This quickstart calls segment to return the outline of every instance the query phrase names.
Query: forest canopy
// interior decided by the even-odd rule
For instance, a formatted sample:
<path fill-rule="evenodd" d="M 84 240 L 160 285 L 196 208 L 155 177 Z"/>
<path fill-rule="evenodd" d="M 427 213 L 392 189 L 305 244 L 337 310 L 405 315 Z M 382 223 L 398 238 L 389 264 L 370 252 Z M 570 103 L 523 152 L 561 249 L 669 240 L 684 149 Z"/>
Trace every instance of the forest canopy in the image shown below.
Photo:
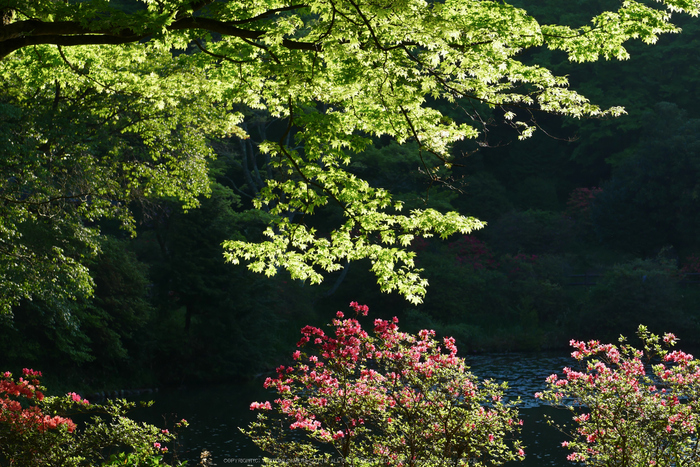
<path fill-rule="evenodd" d="M 562 51 L 574 62 L 629 58 L 625 43 L 634 38 L 653 44 L 662 33 L 680 32 L 671 21 L 672 12 L 698 14 L 699 0 L 624 1 L 616 11 L 603 11 L 581 26 L 542 24 L 524 10 L 500 1 L 450 0 L 431 2 L 420 0 L 313 0 L 299 3 L 273 0 L 134 0 L 34 1 L 4 0 L 0 12 L 0 160 L 0 311 L 7 313 L 22 299 L 39 298 L 57 304 L 93 290 L 87 264 L 100 248 L 100 223 L 112 219 L 133 233 L 135 210 L 147 213 L 156 198 L 178 199 L 187 210 L 211 190 L 209 167 L 222 140 L 251 141 L 248 123 L 262 113 L 279 124 L 254 143 L 267 162 L 254 205 L 268 223 L 265 241 L 232 240 L 225 243 L 225 255 L 231 262 L 247 261 L 251 270 L 271 275 L 285 268 L 293 278 L 321 282 L 324 272 L 339 271 L 347 261 L 369 259 L 382 291 L 396 290 L 412 302 L 420 302 L 427 288 L 408 245 L 416 238 L 466 233 L 484 226 L 477 218 L 433 209 L 409 209 L 382 187 L 374 186 L 352 173 L 353 158 L 381 138 L 416 144 L 421 172 L 434 184 L 446 183 L 439 169 L 453 164 L 452 144 L 462 140 L 484 138 L 484 118 L 499 118 L 525 139 L 536 130 L 538 112 L 577 117 L 619 116 L 621 107 L 601 108 L 569 87 L 568 79 L 528 59 L 528 50 L 543 48 Z M 316 230 L 312 216 L 329 203 L 342 209 L 342 216 L 332 230 Z"/>

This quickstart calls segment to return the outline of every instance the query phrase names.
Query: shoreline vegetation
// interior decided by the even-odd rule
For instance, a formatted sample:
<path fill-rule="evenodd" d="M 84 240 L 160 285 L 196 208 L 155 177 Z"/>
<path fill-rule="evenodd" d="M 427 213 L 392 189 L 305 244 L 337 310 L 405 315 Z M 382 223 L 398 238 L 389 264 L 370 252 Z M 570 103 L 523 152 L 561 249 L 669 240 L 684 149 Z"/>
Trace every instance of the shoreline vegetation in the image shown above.
<path fill-rule="evenodd" d="M 338 23 L 315 33 L 329 41 L 328 50 L 285 49 L 290 31 L 309 19 L 302 7 L 247 18 L 279 35 L 250 44 L 234 35 L 228 39 L 189 41 L 187 34 L 199 34 L 174 1 L 169 15 L 134 0 L 32 3 L 2 9 L 3 31 L 34 33 L 29 24 L 50 28 L 57 17 L 65 28 L 93 24 L 99 36 L 119 22 L 154 33 L 127 46 L 36 44 L 0 58 L 0 159 L 0 278 L 0 361 L 8 368 L 52 368 L 46 383 L 60 391 L 95 392 L 248 379 L 276 365 L 303 325 L 325 323 L 330 310 L 340 310 L 352 299 L 374 304 L 379 316 L 398 316 L 403 327 L 412 332 L 427 328 L 455 339 L 463 354 L 565 348 L 570 338 L 614 340 L 619 334 L 632 335 L 640 321 L 656 332 L 677 328 L 684 345 L 700 345 L 700 286 L 683 283 L 683 276 L 700 273 L 698 184 L 700 170 L 700 93 L 687 93 L 700 86 L 700 75 L 693 70 L 700 28 L 696 19 L 673 14 L 683 34 L 660 34 L 674 29 L 663 9 L 637 10 L 624 25 L 635 35 L 635 22 L 659 42 L 654 48 L 606 30 L 602 37 L 584 32 L 594 18 L 617 18 L 619 5 L 585 2 L 565 11 L 553 0 L 527 5 L 464 1 L 470 7 L 486 8 L 483 17 L 440 8 L 434 13 L 456 15 L 445 27 L 476 18 L 494 22 L 508 40 L 535 36 L 518 32 L 518 26 L 539 34 L 556 22 L 583 42 L 560 43 L 553 37 L 491 50 L 491 43 L 463 52 L 477 63 L 504 63 L 506 70 L 533 72 L 533 89 L 541 84 L 554 93 L 535 123 L 526 112 L 454 97 L 449 86 L 427 97 L 396 73 L 354 57 L 367 52 L 382 64 L 387 50 L 344 48 L 345 40 L 328 36 Z M 262 267 L 272 278 L 225 261 L 222 243 L 231 241 L 262 249 L 271 223 L 279 234 L 308 232 L 319 249 L 332 238 L 343 252 L 378 251 L 376 258 L 342 258 L 320 252 L 312 261 L 329 259 L 325 283 L 283 269 L 282 262 L 310 249 L 301 244 L 286 254 L 274 254 L 281 265 Z M 455 62 L 445 69 L 453 85 L 465 86 L 454 55 L 461 45 L 442 43 L 443 33 L 423 7 L 405 12 L 421 33 Z M 498 66 L 478 77 L 493 99 L 516 99 L 519 91 Z M 246 18 L 247 10 L 228 0 L 201 7 L 197 14 Z M 471 216 L 472 233 L 439 238 L 445 213 L 456 213 L 448 223 L 453 227 Z M 426 67 L 394 57 L 396 70 L 409 70 L 429 88 L 435 84 Z M 378 102 L 398 102 L 399 95 L 382 95 L 384 78 L 406 93 L 400 106 L 373 107 Z M 282 79 L 291 70 L 300 71 L 316 94 L 305 92 Z M 626 106 L 627 114 L 614 119 L 578 118 L 620 105 Z M 613 46 L 625 59 L 582 64 L 567 59 L 593 60 Z M 312 77 L 305 61 L 315 53 L 327 67 Z M 391 284 L 402 287 L 414 302 L 386 292 Z M 353 84 L 375 94 L 358 103 Z M 420 52 L 407 44 L 387 55 Z M 236 59 L 256 70 L 240 76 Z M 417 304 L 424 278 L 431 291 Z M 567 105 L 546 113 L 560 95 Z M 397 31 L 382 22 L 380 29 L 391 38 Z M 366 220 L 348 206 L 366 206 Z M 34 40 L 69 40 L 39 33 Z M 336 33 L 362 33 L 355 25 Z M 658 29 L 646 30 L 650 14 Z M 570 88 L 554 77 L 570 77 Z M 547 93 L 522 96 L 536 101 Z M 599 49 L 585 37 L 601 41 Z M 301 60 L 285 68 L 284 60 Z"/>
<path fill-rule="evenodd" d="M 122 400 L 166 388 L 263 378 L 281 397 L 251 406 L 263 416 L 248 431 L 262 447 L 299 459 L 326 458 L 317 444 L 329 444 L 344 457 L 368 458 L 375 447 L 397 463 L 417 464 L 417 455 L 469 458 L 470 466 L 522 458 L 517 408 L 503 399 L 499 388 L 468 373 L 464 357 L 491 352 L 536 352 L 574 346 L 578 366 L 551 377 L 541 399 L 573 411 L 567 444 L 571 461 L 591 465 L 671 467 L 700 463 L 700 365 L 688 353 L 667 349 L 680 340 L 686 348 L 700 346 L 700 152 L 700 77 L 697 71 L 700 0 L 501 1 L 491 0 L 3 0 L 0 9 L 0 371 L 0 463 L 56 466 L 177 464 L 171 444 L 185 420 L 163 427 L 133 422 L 125 413 L 135 404 Z M 630 343 L 601 344 L 637 334 Z M 359 316 L 345 319 L 348 302 Z M 372 318 L 356 300 L 373 305 Z M 307 436 L 301 443 L 286 428 Z"/>
<path fill-rule="evenodd" d="M 257 418 L 241 431 L 263 451 L 287 465 L 348 463 L 348 459 L 385 459 L 389 465 L 419 465 L 447 460 L 464 465 L 500 465 L 507 461 L 525 460 L 519 399 L 507 396 L 508 384 L 475 377 L 458 353 L 454 338 L 436 339 L 435 330 L 422 330 L 415 335 L 398 330 L 398 320 L 375 319 L 371 336 L 358 321 L 369 313 L 369 307 L 351 301 L 354 319 L 339 311 L 326 334 L 325 327 L 305 326 L 290 365 L 279 365 L 275 377 L 266 377 L 263 386 L 278 396 L 274 401 L 250 402 L 250 410 L 258 412 Z M 610 462 L 620 465 L 676 465 L 680 459 L 700 460 L 695 434 L 700 424 L 700 400 L 697 396 L 700 379 L 700 362 L 690 354 L 673 348 L 679 339 L 673 334 L 655 335 L 640 325 L 636 334 L 642 345 L 636 348 L 621 336 L 617 345 L 571 339 L 573 363 L 546 378 L 546 389 L 533 394 L 541 403 L 569 410 L 572 422 L 549 421 L 567 439 L 559 444 L 571 451 L 566 459 L 577 462 Z M 39 371 L 25 368 L 17 379 L 9 371 L 0 375 L 0 459 L 19 466 L 59 465 L 64 466 L 181 465 L 175 431 L 189 426 L 184 418 L 169 428 L 134 422 L 127 414 L 136 404 L 117 399 L 95 404 L 72 391 L 64 396 L 48 396 Z M 203 445 L 200 465 L 209 465 L 213 456 Z"/>
<path fill-rule="evenodd" d="M 632 259 L 599 269 L 595 285 L 566 285 L 571 279 L 564 273 L 573 260 L 564 254 L 518 255 L 492 253 L 485 240 L 469 239 L 468 249 L 458 240 L 446 244 L 437 242 L 423 244 L 417 255 L 434 291 L 420 307 L 409 306 L 398 297 L 366 293 L 377 300 L 380 315 L 391 309 L 406 330 L 434 329 L 440 336 L 453 336 L 465 356 L 493 352 L 531 352 L 565 349 L 570 338 L 590 339 L 599 336 L 607 340 L 633 332 L 633 322 L 646 322 L 653 330 L 684 329 L 679 335 L 688 348 L 699 346 L 700 326 L 697 313 L 700 302 L 700 285 L 682 283 L 689 270 L 695 273 L 696 262 L 680 268 L 663 254 L 651 260 Z M 318 297 L 317 292 L 301 283 L 280 278 L 262 283 L 268 299 L 257 313 L 246 311 L 247 316 L 222 308 L 194 317 L 186 330 L 186 308 L 169 299 L 159 307 L 144 303 L 146 313 L 130 330 L 103 341 L 103 327 L 82 326 L 53 341 L 46 340 L 59 330 L 36 320 L 38 310 L 31 304 L 9 324 L 0 327 L 0 347 L 6 350 L 3 360 L 8 368 L 27 366 L 56 368 L 46 376 L 48 384 L 62 391 L 77 390 L 86 394 L 122 389 L 131 391 L 146 388 L 169 387 L 251 379 L 272 369 L 298 337 L 298 330 L 306 323 L 321 323 L 328 314 L 319 310 L 340 309 L 345 290 L 369 289 L 369 278 L 359 270 L 351 270 L 344 279 L 346 288 L 329 297 Z M 18 352 L 18 348 L 29 348 L 30 352 Z M 262 338 L 266 346 L 254 344 Z M 253 306 L 260 302 L 253 301 L 243 306 Z"/>

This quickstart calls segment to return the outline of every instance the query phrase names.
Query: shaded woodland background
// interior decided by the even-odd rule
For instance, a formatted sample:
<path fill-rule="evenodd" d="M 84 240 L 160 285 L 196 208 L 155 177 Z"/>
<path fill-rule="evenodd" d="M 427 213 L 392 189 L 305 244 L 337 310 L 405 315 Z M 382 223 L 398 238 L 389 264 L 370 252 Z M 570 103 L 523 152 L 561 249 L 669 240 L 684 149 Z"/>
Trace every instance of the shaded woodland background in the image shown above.
<path fill-rule="evenodd" d="M 494 116 L 487 107 L 469 108 L 484 121 L 484 138 L 454 146 L 455 166 L 439 174 L 443 183 L 429 184 L 415 146 L 378 139 L 374 147 L 355 158 L 351 170 L 374 185 L 386 187 L 411 207 L 431 207 L 474 216 L 489 223 L 484 230 L 460 238 L 415 240 L 412 246 L 430 284 L 426 303 L 413 307 L 398 296 L 380 294 L 368 264 L 354 263 L 316 287 L 279 275 L 271 279 L 223 262 L 221 243 L 227 239 L 259 240 L 266 223 L 266 213 L 253 210 L 251 201 L 272 171 L 256 144 L 281 133 L 286 124 L 250 111 L 245 125 L 252 138 L 211 141 L 218 157 L 209 170 L 214 194 L 188 213 L 171 199 L 145 199 L 132 207 L 138 215 L 138 237 L 132 238 L 111 222 L 102 222 L 103 252 L 89 266 L 96 285 L 96 296 L 60 305 L 39 300 L 26 301 L 14 310 L 14 318 L 0 318 L 0 362 L 3 368 L 31 367 L 45 370 L 47 386 L 94 390 L 246 379 L 271 368 L 289 356 L 304 324 L 322 324 L 353 300 L 370 305 L 370 318 L 398 315 L 405 330 L 432 328 L 442 335 L 452 335 L 463 352 L 534 350 L 566 347 L 570 338 L 613 340 L 622 333 L 630 336 L 641 322 L 655 332 L 674 331 L 686 346 L 700 344 L 700 283 L 700 239 L 700 86 L 700 26 L 696 20 L 683 18 L 683 34 L 662 38 L 656 46 L 634 45 L 631 61 L 569 65 L 563 55 L 543 50 L 530 59 L 571 77 L 572 87 L 602 106 L 623 105 L 629 114 L 618 119 L 577 121 L 545 115 L 533 115 L 543 131 L 520 143 L 512 129 L 489 124 Z M 587 0 L 567 2 L 566 12 L 553 0 L 521 5 L 542 22 L 581 25 L 607 3 Z M 330 204 L 314 219 L 303 220 L 324 231 L 342 214 Z M 458 119 L 463 109 L 443 107 Z"/>

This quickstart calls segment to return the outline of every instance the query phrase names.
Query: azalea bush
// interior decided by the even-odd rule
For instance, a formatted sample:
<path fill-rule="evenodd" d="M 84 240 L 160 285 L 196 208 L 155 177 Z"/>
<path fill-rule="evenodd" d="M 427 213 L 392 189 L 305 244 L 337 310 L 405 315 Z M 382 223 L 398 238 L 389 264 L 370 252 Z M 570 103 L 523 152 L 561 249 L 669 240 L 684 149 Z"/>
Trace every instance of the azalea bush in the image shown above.
<path fill-rule="evenodd" d="M 124 414 L 135 405 L 122 400 L 107 401 L 104 405 L 91 404 L 76 393 L 69 393 L 64 396 L 45 396 L 45 388 L 40 385 L 41 372 L 25 368 L 21 377 L 16 380 L 10 372 L 0 373 L 0 465 L 10 465 L 18 467 L 62 466 L 60 467 L 135 465 L 149 466 L 164 465 L 164 456 L 169 449 L 165 445 L 175 438 L 170 432 L 148 424 L 135 422 Z M 76 416 L 86 419 L 91 415 L 90 421 L 80 423 L 73 420 Z"/>
<path fill-rule="evenodd" d="M 685 258 L 684 265 L 680 271 L 683 274 L 696 274 L 700 273 L 700 257 L 694 255 L 690 255 Z"/>
<path fill-rule="evenodd" d="M 662 338 L 649 332 L 644 326 L 639 326 L 638 334 L 644 344 L 643 351 L 631 346 L 622 337 L 620 346 L 593 341 L 585 342 L 571 340 L 573 356 L 579 363 L 580 369 L 564 368 L 562 377 L 555 374 L 547 378 L 548 390 L 535 396 L 552 404 L 565 407 L 572 411 L 575 428 L 570 433 L 571 439 L 561 443 L 571 451 L 568 460 L 592 466 L 638 467 L 643 466 L 673 467 L 694 466 L 700 462 L 700 444 L 697 439 L 700 426 L 700 364 L 692 355 L 669 348 L 677 342 L 674 334 L 665 334 Z"/>
<path fill-rule="evenodd" d="M 494 258 L 493 253 L 487 245 L 471 235 L 464 235 L 462 238 L 448 245 L 449 250 L 453 252 L 458 265 L 469 265 L 475 270 L 490 269 L 494 269 L 498 267 L 498 263 Z"/>
<path fill-rule="evenodd" d="M 453 338 L 436 341 L 434 331 L 424 330 L 415 335 L 400 332 L 396 320 L 375 319 L 373 336 L 366 332 L 358 321 L 369 312 L 367 306 L 352 302 L 351 306 L 356 314 L 356 318 L 346 318 L 340 311 L 330 325 L 331 333 L 312 326 L 304 326 L 292 366 L 279 366 L 276 378 L 267 378 L 264 387 L 274 389 L 279 396 L 272 402 L 253 402 L 251 409 L 259 411 L 257 420 L 242 431 L 271 456 L 265 463 L 272 465 L 308 465 L 312 463 L 331 463 L 357 466 L 374 465 L 405 466 L 424 465 L 497 465 L 509 460 L 523 459 L 524 453 L 518 440 L 513 439 L 521 425 L 515 403 L 505 401 L 502 396 L 506 385 L 488 381 L 479 382 L 457 353 Z"/>
<path fill-rule="evenodd" d="M 600 194 L 603 190 L 599 187 L 593 187 L 591 188 L 576 188 L 571 192 L 567 201 L 567 214 L 576 219 L 585 222 L 590 223 L 590 207 L 596 196 Z"/>

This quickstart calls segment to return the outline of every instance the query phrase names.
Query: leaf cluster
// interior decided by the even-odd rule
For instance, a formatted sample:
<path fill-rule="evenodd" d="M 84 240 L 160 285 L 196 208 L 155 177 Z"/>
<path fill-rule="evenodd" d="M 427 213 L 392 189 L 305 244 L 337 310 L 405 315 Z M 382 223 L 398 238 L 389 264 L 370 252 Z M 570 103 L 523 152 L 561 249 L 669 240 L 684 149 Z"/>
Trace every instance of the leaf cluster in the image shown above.
<path fill-rule="evenodd" d="M 369 258 L 383 291 L 396 290 L 414 303 L 422 300 L 426 284 L 406 247 L 415 236 L 462 234 L 482 226 L 475 218 L 416 209 L 406 216 L 397 212 L 401 205 L 386 192 L 353 175 L 348 168 L 356 154 L 368 147 L 372 137 L 390 137 L 399 143 L 414 142 L 423 165 L 434 156 L 447 168 L 453 163 L 449 150 L 454 143 L 480 135 L 482 120 L 470 111 L 473 105 L 494 109 L 525 139 L 538 128 L 532 114 L 542 112 L 578 118 L 621 115 L 621 107 L 601 108 L 569 87 L 568 78 L 522 58 L 527 51 L 542 47 L 565 51 L 573 62 L 629 57 L 624 45 L 633 38 L 653 43 L 661 33 L 678 32 L 669 12 L 698 13 L 698 0 L 666 0 L 655 5 L 625 0 L 618 10 L 601 13 L 583 27 L 541 24 L 524 10 L 499 1 L 453 0 L 429 3 L 424 0 L 311 0 L 300 4 L 279 0 L 144 0 L 140 8 L 103 0 L 68 2 L 12 0 L 4 4 L 6 14 L 0 27 L 0 101 L 3 105 L 2 123 L 8 127 L 0 203 L 5 221 L 0 225 L 3 283 L 9 284 L 0 302 L 5 313 L 20 300 L 49 295 L 60 288 L 68 300 L 92 289 L 79 249 L 53 243 L 43 250 L 27 241 L 24 226 L 58 219 L 56 231 L 95 252 L 96 222 L 107 217 L 120 220 L 128 230 L 134 226 L 127 203 L 143 197 L 175 197 L 191 208 L 208 189 L 205 164 L 212 154 L 207 139 L 233 135 L 247 139 L 241 111 L 256 110 L 285 122 L 286 128 L 279 140 L 269 139 L 259 145 L 274 168 L 255 205 L 276 215 L 265 243 L 233 242 L 226 244 L 230 261 L 250 260 L 250 269 L 270 275 L 285 268 L 296 278 L 319 282 L 323 271 L 337 271 L 345 261 Z M 327 204 L 339 205 L 345 218 L 326 236 L 302 221 Z M 61 287 L 33 286 L 39 276 L 71 278 Z M 449 116 L 436 103 L 450 108 Z M 425 172 L 434 180 L 432 166 Z"/>

